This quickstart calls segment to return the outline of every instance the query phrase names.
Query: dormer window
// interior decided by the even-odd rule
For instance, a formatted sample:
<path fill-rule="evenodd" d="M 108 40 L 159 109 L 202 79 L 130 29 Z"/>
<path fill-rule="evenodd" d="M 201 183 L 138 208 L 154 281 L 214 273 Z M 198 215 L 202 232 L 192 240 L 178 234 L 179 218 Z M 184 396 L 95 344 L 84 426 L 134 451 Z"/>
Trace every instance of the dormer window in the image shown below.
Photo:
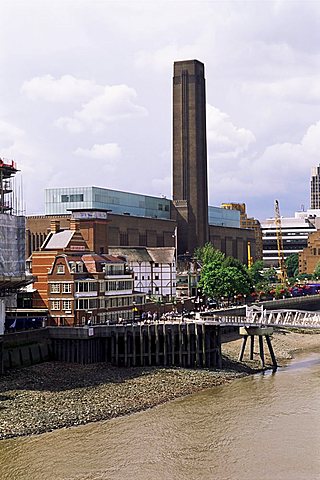
<path fill-rule="evenodd" d="M 57 267 L 57 273 L 60 274 L 64 274 L 65 272 L 65 266 L 62 264 L 58 264 Z"/>
<path fill-rule="evenodd" d="M 71 273 L 75 273 L 76 271 L 76 263 L 74 262 L 69 262 L 69 265 Z"/>
<path fill-rule="evenodd" d="M 78 273 L 83 273 L 83 263 L 81 262 L 77 262 L 76 266 L 78 267 L 76 269 Z"/>

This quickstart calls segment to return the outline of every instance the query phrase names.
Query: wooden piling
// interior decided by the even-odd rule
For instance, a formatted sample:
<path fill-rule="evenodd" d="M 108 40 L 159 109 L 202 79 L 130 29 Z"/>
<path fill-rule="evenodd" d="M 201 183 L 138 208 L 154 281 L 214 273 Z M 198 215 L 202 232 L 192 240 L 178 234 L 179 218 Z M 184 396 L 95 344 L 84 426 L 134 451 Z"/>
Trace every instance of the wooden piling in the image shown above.
<path fill-rule="evenodd" d="M 199 369 L 200 365 L 200 361 L 199 348 L 200 347 L 199 344 L 198 326 L 198 325 L 199 324 L 195 323 L 195 339 L 196 361 L 196 365 Z"/>
<path fill-rule="evenodd" d="M 124 364 L 127 368 L 128 364 L 128 330 L 129 329 L 125 328 L 124 335 Z"/>
<path fill-rule="evenodd" d="M 154 325 L 155 331 L 155 339 L 156 357 L 156 365 L 159 365 L 159 325 L 157 324 Z"/>
<path fill-rule="evenodd" d="M 167 326 L 165 323 L 162 325 L 163 339 L 163 364 L 165 367 L 168 363 L 167 354 Z"/>
<path fill-rule="evenodd" d="M 206 351 L 206 330 L 205 325 L 203 322 L 201 327 L 202 333 L 202 366 L 205 367 L 207 366 Z"/>
<path fill-rule="evenodd" d="M 144 366 L 144 346 L 143 331 L 143 327 L 144 326 L 140 325 L 140 362 L 141 366 Z"/>
<path fill-rule="evenodd" d="M 174 324 L 172 324 L 171 333 L 171 364 L 174 365 L 175 365 L 175 339 Z"/>
<path fill-rule="evenodd" d="M 153 365 L 152 364 L 152 336 L 151 327 L 149 324 L 147 328 L 148 342 L 148 358 L 149 366 Z"/>
<path fill-rule="evenodd" d="M 186 327 L 187 331 L 187 366 L 190 367 L 191 367 L 191 347 L 190 330 L 190 325 L 188 322 Z"/>
<path fill-rule="evenodd" d="M 136 358 L 136 346 L 135 335 L 136 329 L 134 325 L 132 325 L 132 342 L 133 340 L 132 348 L 133 362 L 133 366 L 135 366 L 137 365 Z"/>
<path fill-rule="evenodd" d="M 178 328 L 179 347 L 179 364 L 181 368 L 183 366 L 182 355 L 183 340 L 182 337 L 183 336 L 182 333 L 181 327 L 182 327 L 181 323 L 179 323 Z"/>

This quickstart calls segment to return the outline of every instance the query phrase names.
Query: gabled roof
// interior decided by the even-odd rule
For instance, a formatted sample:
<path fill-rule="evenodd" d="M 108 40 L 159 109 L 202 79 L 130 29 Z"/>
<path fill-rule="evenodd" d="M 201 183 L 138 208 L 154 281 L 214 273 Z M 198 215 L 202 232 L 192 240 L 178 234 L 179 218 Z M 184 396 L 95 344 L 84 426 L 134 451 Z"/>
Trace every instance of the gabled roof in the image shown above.
<path fill-rule="evenodd" d="M 165 264 L 175 263 L 175 247 L 113 247 L 109 248 L 109 252 L 116 255 L 120 255 L 126 257 L 128 262 L 151 262 Z"/>
<path fill-rule="evenodd" d="M 173 247 L 147 247 L 147 250 L 153 262 L 161 264 L 171 264 L 175 262 L 175 248 Z"/>
<path fill-rule="evenodd" d="M 124 264 L 125 260 L 120 258 L 116 256 L 108 255 L 102 255 L 104 254 L 99 255 L 94 253 L 84 254 L 81 258 L 85 265 L 88 272 L 93 273 L 102 272 L 104 264 Z"/>
<path fill-rule="evenodd" d="M 111 254 L 118 255 L 122 256 L 126 258 L 128 262 L 136 262 L 141 263 L 145 262 L 147 263 L 152 262 L 152 259 L 149 254 L 146 248 L 144 247 L 135 247 L 137 248 L 129 247 L 113 247 L 108 249 Z"/>

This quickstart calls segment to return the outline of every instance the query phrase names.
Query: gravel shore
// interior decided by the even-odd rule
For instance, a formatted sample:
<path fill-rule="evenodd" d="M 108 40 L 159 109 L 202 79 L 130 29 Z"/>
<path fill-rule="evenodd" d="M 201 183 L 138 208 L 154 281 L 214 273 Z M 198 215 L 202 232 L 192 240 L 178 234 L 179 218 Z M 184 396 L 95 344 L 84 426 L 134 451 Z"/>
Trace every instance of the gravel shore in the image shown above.
<path fill-rule="evenodd" d="M 236 360 L 240 350 L 241 339 L 223 345 L 224 368 L 220 370 L 146 367 L 142 368 L 119 368 L 98 364 L 84 366 L 76 364 L 67 364 L 56 362 L 49 362 L 9 372 L 0 378 L 0 439 L 46 432 L 58 428 L 84 424 L 90 422 L 112 418 L 143 410 L 179 397 L 224 384 L 240 377 L 255 373 L 261 369 L 257 359 L 249 362 L 246 357 L 241 365 Z M 277 359 L 280 365 L 293 356 L 293 352 L 320 348 L 320 334 L 276 333 L 273 337 L 273 344 Z"/>

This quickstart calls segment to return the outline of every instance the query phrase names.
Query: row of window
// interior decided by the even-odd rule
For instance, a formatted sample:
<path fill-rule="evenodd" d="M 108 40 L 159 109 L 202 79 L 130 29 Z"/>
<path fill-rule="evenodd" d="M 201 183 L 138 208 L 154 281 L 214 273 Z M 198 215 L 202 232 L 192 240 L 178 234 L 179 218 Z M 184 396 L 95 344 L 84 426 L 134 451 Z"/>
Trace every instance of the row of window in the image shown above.
<path fill-rule="evenodd" d="M 82 194 L 71 194 L 69 195 L 61 195 L 61 201 L 62 203 L 75 202 L 83 202 L 84 200 L 84 195 Z"/>
<path fill-rule="evenodd" d="M 124 281 L 121 280 L 117 281 L 107 281 L 105 287 L 106 287 L 106 291 L 113 291 L 132 290 L 133 288 L 133 282 L 132 280 L 128 281 Z"/>
<path fill-rule="evenodd" d="M 104 271 L 105 271 L 107 275 L 120 275 L 124 273 L 124 266 L 112 265 L 104 265 Z M 84 269 L 83 262 L 69 262 L 70 271 L 73 273 L 83 273 Z M 57 267 L 57 273 L 60 274 L 64 274 L 65 272 L 65 265 L 63 264 L 58 264 Z"/>
<path fill-rule="evenodd" d="M 51 301 L 51 310 L 61 310 L 61 301 L 59 300 L 55 300 Z M 71 300 L 62 300 L 62 310 L 68 311 L 71 310 Z"/>
<path fill-rule="evenodd" d="M 53 293 L 60 293 L 61 290 L 62 292 L 63 293 L 71 293 L 72 284 L 70 283 L 62 283 L 64 284 L 57 283 L 54 283 L 50 284 L 50 292 Z"/>

